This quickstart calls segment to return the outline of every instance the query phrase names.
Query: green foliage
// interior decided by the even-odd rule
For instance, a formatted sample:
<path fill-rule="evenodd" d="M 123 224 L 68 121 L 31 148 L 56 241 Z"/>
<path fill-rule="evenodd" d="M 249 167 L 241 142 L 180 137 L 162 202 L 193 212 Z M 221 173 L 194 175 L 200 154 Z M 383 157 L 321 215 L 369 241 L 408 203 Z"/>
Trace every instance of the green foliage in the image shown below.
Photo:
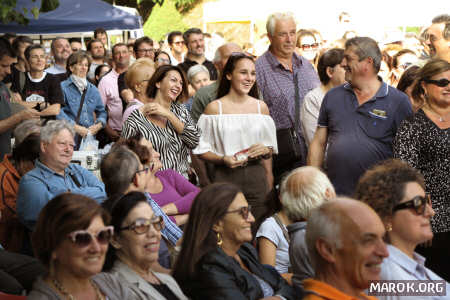
<path fill-rule="evenodd" d="M 12 22 L 16 22 L 20 24 L 26 25 L 29 23 L 29 19 L 25 16 L 30 12 L 25 8 L 21 8 L 23 9 L 18 11 L 15 10 L 17 2 L 17 0 L 2 0 L 2 4 L 0 6 L 0 22 L 7 24 Z M 34 18 L 37 19 L 40 12 L 46 12 L 51 11 L 55 9 L 59 6 L 59 0 L 42 0 L 40 8 L 33 6 L 30 11 Z M 31 0 L 34 2 L 37 0 Z"/>
<path fill-rule="evenodd" d="M 162 6 L 155 6 L 150 16 L 144 25 L 144 32 L 146 36 L 148 36 L 157 41 L 163 40 L 168 32 L 176 30 L 184 31 L 188 29 L 186 25 L 182 22 L 182 16 L 176 7 L 176 0 L 165 0 Z"/>

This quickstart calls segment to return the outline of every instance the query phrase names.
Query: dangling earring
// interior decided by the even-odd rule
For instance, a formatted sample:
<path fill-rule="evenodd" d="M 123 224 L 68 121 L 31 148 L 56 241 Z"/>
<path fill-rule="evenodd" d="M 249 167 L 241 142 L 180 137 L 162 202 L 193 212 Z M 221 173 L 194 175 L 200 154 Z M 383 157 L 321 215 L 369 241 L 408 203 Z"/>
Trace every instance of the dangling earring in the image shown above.
<path fill-rule="evenodd" d="M 391 232 L 392 230 L 392 224 L 388 223 L 387 225 L 386 223 L 386 230 L 387 232 Z"/>
<path fill-rule="evenodd" d="M 221 246 L 223 242 L 221 236 L 219 232 L 217 232 L 217 245 L 220 246 Z"/>

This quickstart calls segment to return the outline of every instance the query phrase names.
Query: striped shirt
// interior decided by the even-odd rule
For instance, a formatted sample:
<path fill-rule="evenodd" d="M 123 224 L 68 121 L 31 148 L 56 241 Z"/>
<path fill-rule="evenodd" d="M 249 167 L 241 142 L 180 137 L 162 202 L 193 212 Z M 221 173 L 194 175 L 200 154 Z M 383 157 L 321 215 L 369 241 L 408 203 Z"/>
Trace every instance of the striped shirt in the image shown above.
<path fill-rule="evenodd" d="M 122 137 L 129 138 L 135 135 L 139 132 L 145 138 L 151 142 L 155 150 L 161 154 L 162 170 L 173 169 L 187 178 L 187 173 L 189 169 L 189 150 L 194 148 L 199 144 L 200 133 L 198 128 L 192 119 L 184 104 L 176 103 L 172 102 L 170 109 L 177 117 L 180 121 L 184 123 L 184 128 L 182 133 L 178 134 L 172 124 L 168 121 L 166 128 L 162 128 L 154 124 L 144 116 L 138 108 L 132 112 L 125 122 L 122 129 Z"/>

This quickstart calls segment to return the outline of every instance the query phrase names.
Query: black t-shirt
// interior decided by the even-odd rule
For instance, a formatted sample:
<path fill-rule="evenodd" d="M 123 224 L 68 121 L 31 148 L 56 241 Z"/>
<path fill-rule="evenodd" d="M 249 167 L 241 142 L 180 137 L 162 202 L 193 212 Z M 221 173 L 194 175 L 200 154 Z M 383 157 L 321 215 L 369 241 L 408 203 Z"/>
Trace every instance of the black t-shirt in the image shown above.
<path fill-rule="evenodd" d="M 23 74 L 25 75 L 25 79 L 23 88 L 20 87 L 20 76 L 15 77 L 12 83 L 11 89 L 13 92 L 20 93 L 23 101 L 37 101 L 41 100 L 46 102 L 50 104 L 54 104 L 58 103 L 64 106 L 64 101 L 62 92 L 60 84 L 61 79 L 59 76 L 47 73 L 44 73 L 45 75 L 43 79 L 38 82 L 33 81 L 29 78 L 28 74 Z"/>
<path fill-rule="evenodd" d="M 213 63 L 210 61 L 206 59 L 205 60 L 203 63 L 204 66 L 208 69 L 210 76 L 210 80 L 212 80 L 213 81 L 218 79 L 218 74 L 216 69 Z M 196 62 L 191 60 L 190 60 L 187 58 L 186 57 L 184 62 L 179 64 L 178 66 L 187 74 L 189 68 L 199 63 Z"/>

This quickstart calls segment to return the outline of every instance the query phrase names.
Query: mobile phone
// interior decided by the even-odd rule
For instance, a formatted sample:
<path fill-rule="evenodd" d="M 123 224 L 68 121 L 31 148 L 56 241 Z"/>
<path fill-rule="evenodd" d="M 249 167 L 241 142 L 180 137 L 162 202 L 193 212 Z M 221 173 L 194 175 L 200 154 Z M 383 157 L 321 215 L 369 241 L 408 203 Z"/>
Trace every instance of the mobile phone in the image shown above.
<path fill-rule="evenodd" d="M 248 158 L 248 154 L 249 148 L 242 150 L 234 154 L 235 159 L 239 161 L 244 160 Z"/>

